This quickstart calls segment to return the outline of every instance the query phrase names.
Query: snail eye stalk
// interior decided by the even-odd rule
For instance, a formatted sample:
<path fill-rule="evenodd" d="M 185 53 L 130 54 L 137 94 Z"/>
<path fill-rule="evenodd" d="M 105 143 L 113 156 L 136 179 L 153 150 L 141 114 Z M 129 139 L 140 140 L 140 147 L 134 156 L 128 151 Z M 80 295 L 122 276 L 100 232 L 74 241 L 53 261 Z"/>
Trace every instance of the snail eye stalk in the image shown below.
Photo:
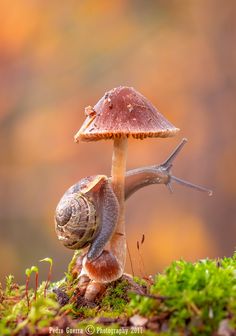
<path fill-rule="evenodd" d="M 161 167 L 168 171 L 170 170 L 173 165 L 173 162 L 184 146 L 187 142 L 187 139 L 185 138 L 183 138 L 181 142 L 174 150 L 167 159 L 167 160 L 164 161 L 161 165 Z"/>
<path fill-rule="evenodd" d="M 213 195 L 213 191 L 204 187 L 192 183 L 181 179 L 174 176 L 171 176 L 171 181 L 173 181 L 179 184 L 196 190 L 208 193 L 209 196 L 212 196 Z"/>
<path fill-rule="evenodd" d="M 208 193 L 208 195 L 212 197 L 213 191 L 207 188 L 192 183 L 179 178 L 172 175 L 170 171 L 173 165 L 173 162 L 184 146 L 187 142 L 187 138 L 183 138 L 181 142 L 171 154 L 168 158 L 164 163 L 162 163 L 160 167 L 169 174 L 169 180 L 166 184 L 170 192 L 173 193 L 173 188 L 172 183 L 173 181 L 183 186 L 194 189 L 199 191 Z"/>

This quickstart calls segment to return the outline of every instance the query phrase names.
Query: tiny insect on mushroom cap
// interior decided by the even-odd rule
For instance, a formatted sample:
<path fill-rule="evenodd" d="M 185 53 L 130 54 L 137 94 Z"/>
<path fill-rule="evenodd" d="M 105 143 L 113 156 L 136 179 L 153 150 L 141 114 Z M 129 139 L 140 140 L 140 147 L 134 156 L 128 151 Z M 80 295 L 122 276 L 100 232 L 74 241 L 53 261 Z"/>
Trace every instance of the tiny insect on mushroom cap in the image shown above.
<path fill-rule="evenodd" d="M 88 275 L 91 280 L 94 280 L 101 283 L 108 283 L 113 281 L 117 279 L 122 276 L 123 270 L 120 266 L 117 260 L 112 254 L 110 251 L 104 250 L 100 256 L 95 260 L 93 262 L 89 262 L 86 258 L 84 258 L 83 265 L 85 273 Z"/>
<path fill-rule="evenodd" d="M 180 130 L 174 126 L 142 95 L 133 88 L 131 87 L 120 86 L 109 91 L 102 97 L 94 107 L 89 106 L 85 110 L 87 117 L 79 131 L 75 136 L 75 141 L 95 141 L 105 139 L 117 138 L 124 136 L 129 137 L 131 136 L 138 139 L 142 139 L 148 137 L 170 137 L 175 135 Z"/>

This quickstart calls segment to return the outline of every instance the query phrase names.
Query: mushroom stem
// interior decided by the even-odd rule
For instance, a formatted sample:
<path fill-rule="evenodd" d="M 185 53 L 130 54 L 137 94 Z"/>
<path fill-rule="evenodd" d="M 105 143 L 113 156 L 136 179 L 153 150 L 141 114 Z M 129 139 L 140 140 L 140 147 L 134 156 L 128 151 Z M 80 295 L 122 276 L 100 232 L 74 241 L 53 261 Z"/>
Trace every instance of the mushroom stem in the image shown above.
<path fill-rule="evenodd" d="M 125 137 L 114 139 L 114 147 L 112 161 L 112 166 L 111 175 L 113 188 L 118 200 L 119 204 L 119 214 L 115 231 L 110 242 L 110 247 L 113 254 L 116 258 L 121 268 L 124 270 L 126 257 L 126 246 L 125 223 L 125 201 L 124 192 L 125 178 L 126 164 L 127 142 L 127 138 Z"/>

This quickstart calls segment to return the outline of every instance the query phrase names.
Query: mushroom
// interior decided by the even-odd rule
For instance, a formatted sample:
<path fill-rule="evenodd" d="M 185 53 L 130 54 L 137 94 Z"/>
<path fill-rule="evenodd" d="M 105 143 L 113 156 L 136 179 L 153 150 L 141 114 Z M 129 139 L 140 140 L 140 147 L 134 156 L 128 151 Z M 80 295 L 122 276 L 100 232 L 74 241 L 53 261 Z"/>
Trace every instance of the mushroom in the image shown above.
<path fill-rule="evenodd" d="M 120 86 L 109 91 L 102 97 L 94 107 L 88 106 L 85 110 L 87 117 L 82 126 L 75 136 L 75 141 L 96 141 L 104 139 L 113 139 L 114 145 L 112 160 L 111 178 L 114 191 L 119 203 L 119 214 L 115 230 L 110 242 L 110 251 L 102 253 L 100 257 L 95 261 L 98 265 L 99 258 L 103 264 L 106 259 L 109 268 L 109 259 L 114 267 L 114 257 L 118 264 L 116 271 L 109 279 L 109 281 L 115 280 L 121 276 L 124 270 L 126 257 L 126 245 L 125 224 L 124 189 L 126 164 L 127 146 L 128 138 L 143 139 L 149 137 L 158 137 L 163 138 L 173 136 L 180 130 L 174 126 L 142 95 L 132 87 Z M 89 269 L 95 270 L 85 258 L 84 265 L 89 276 Z M 104 269 L 102 266 L 102 270 L 105 278 Z M 94 268 L 99 269 L 99 267 Z"/>

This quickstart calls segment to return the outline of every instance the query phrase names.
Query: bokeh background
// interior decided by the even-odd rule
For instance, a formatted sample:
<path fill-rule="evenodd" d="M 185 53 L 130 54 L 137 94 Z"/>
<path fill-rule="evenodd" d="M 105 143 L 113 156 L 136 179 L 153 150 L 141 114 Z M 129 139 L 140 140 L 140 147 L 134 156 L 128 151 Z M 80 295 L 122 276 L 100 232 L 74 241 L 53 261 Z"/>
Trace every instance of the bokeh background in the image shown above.
<path fill-rule="evenodd" d="M 110 174 L 112 143 L 108 141 L 75 144 L 72 138 L 84 120 L 84 106 L 94 105 L 104 92 L 119 85 L 133 86 L 151 100 L 166 117 L 182 131 L 174 138 L 164 139 L 130 140 L 128 154 L 128 169 L 144 165 L 161 163 L 184 136 L 190 140 L 174 164 L 173 171 L 175 175 L 214 189 L 213 197 L 174 185 L 174 194 L 170 195 L 165 186 L 153 186 L 140 191 L 127 201 L 127 212 L 126 216 L 128 241 L 135 273 L 153 273 L 160 271 L 172 261 L 182 257 L 191 261 L 207 257 L 214 258 L 233 255 L 236 244 L 236 171 L 236 115 L 235 111 L 236 39 L 236 2 L 215 0 L 129 0 L 89 0 L 51 1 L 31 0 L 13 1 L 1 0 L 0 5 L 0 220 L 0 281 L 4 281 L 6 274 L 13 273 L 18 281 L 23 281 L 25 268 L 37 263 L 43 257 L 52 257 L 54 261 L 53 278 L 58 279 L 62 277 L 74 252 L 63 247 L 55 235 L 53 217 L 56 204 L 66 189 L 84 176 L 95 174 Z M 138 254 L 136 244 L 141 238 L 145 233 L 145 241 Z M 47 265 L 40 265 L 41 278 L 46 277 Z M 130 271 L 130 264 L 127 258 L 127 271 Z"/>

